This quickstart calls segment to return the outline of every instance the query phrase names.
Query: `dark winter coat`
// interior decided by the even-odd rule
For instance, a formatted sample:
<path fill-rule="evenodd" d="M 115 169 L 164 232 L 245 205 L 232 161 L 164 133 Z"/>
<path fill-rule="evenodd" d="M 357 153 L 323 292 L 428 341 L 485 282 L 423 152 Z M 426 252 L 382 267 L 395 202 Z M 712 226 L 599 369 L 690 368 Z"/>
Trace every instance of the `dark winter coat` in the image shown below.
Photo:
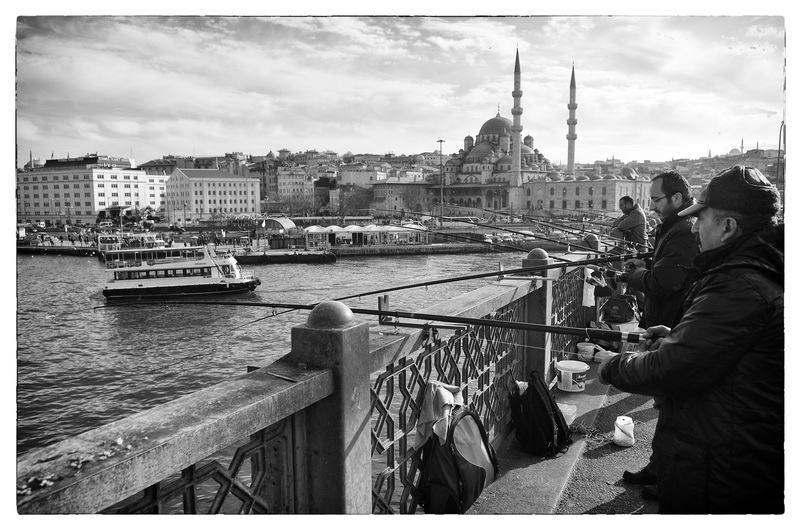
<path fill-rule="evenodd" d="M 692 267 L 693 260 L 697 253 L 697 246 L 690 219 L 678 216 L 676 211 L 673 215 L 669 216 L 658 229 L 655 236 L 655 247 L 653 257 L 647 269 L 639 270 L 625 274 L 625 280 L 629 286 L 645 294 L 644 308 L 639 326 L 644 329 L 657 325 L 672 326 L 684 297 L 694 281 L 689 272 Z"/>
<path fill-rule="evenodd" d="M 731 244 L 699 254 L 695 260 L 700 275 L 687 296 L 678 323 L 655 351 L 621 354 L 602 364 L 600 368 L 602 379 L 627 392 L 664 396 L 653 446 L 659 456 L 658 467 L 659 511 L 665 513 L 782 513 L 784 509 L 784 301 L 783 226 L 739 238 Z"/>

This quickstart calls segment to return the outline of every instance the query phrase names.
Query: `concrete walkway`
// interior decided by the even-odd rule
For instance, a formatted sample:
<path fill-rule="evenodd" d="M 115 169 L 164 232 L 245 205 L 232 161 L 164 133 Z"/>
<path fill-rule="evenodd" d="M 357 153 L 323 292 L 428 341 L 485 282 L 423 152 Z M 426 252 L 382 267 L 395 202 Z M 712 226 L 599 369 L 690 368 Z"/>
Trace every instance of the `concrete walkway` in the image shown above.
<path fill-rule="evenodd" d="M 598 363 L 589 363 L 585 391 L 572 394 L 555 388 L 551 391 L 557 403 L 573 405 L 577 408 L 574 420 L 567 419 L 574 429 L 573 443 L 565 454 L 554 458 L 543 458 L 522 452 L 513 431 L 497 449 L 500 474 L 469 510 L 468 514 L 507 514 L 653 513 L 657 512 L 657 502 L 642 500 L 639 487 L 622 482 L 621 475 L 625 469 L 638 470 L 645 466 L 650 455 L 651 439 L 656 417 L 651 398 L 621 392 L 600 383 L 597 377 Z M 641 408 L 643 413 L 634 417 L 636 444 L 629 448 L 620 447 L 611 442 L 614 420 L 618 414 L 628 415 L 630 409 Z M 562 499 L 578 467 L 582 467 L 580 489 L 592 489 L 591 503 L 575 503 L 575 496 L 565 504 Z M 606 414 L 601 426 L 596 426 L 599 412 L 613 403 L 618 405 L 609 409 L 614 416 L 610 420 Z M 597 450 L 598 444 L 588 434 L 598 434 L 604 450 Z M 627 331 L 636 331 L 635 323 L 628 323 L 620 327 Z M 599 460 L 594 454 L 587 460 L 588 450 L 605 456 Z"/>

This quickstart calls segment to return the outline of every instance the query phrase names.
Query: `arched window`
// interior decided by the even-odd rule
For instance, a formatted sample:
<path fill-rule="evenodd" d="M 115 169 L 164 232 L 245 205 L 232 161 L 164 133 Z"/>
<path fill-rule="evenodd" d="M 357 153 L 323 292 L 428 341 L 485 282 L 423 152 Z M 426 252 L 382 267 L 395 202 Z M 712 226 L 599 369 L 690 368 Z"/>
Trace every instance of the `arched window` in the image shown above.
<path fill-rule="evenodd" d="M 550 189 L 550 195 L 553 196 L 554 196 L 554 189 L 552 186 Z"/>
<path fill-rule="evenodd" d="M 589 187 L 588 191 L 590 196 L 594 195 L 593 194 L 593 187 Z"/>
<path fill-rule="evenodd" d="M 580 187 L 576 186 L 575 193 L 576 196 L 579 196 L 580 194 Z"/>
<path fill-rule="evenodd" d="M 529 187 L 526 191 L 526 196 L 531 196 L 531 190 Z"/>
<path fill-rule="evenodd" d="M 564 198 L 567 194 L 567 188 L 565 187 L 563 187 L 562 192 L 562 196 L 564 196 Z M 564 208 L 566 208 L 565 206 Z"/>
<path fill-rule="evenodd" d="M 602 188 L 602 195 L 606 195 L 607 194 L 607 190 L 605 186 L 603 187 Z"/>

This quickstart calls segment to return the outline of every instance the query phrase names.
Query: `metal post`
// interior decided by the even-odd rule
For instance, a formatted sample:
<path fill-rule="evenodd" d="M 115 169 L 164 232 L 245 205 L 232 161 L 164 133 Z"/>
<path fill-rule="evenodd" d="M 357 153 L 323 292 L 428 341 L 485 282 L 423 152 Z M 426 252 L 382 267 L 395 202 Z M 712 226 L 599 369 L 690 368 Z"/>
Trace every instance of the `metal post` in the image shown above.
<path fill-rule="evenodd" d="M 440 224 L 443 228 L 443 209 L 444 205 L 443 188 L 443 158 L 442 143 L 446 141 L 439 139 L 436 141 L 439 143 L 440 177 Z"/>

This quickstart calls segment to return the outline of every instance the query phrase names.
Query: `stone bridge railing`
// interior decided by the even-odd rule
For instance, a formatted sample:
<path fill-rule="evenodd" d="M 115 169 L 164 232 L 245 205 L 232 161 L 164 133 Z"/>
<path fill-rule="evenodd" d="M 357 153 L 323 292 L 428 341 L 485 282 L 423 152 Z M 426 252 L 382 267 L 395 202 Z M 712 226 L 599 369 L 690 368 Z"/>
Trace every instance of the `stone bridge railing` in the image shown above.
<path fill-rule="evenodd" d="M 76 513 L 415 513 L 418 455 L 411 449 L 424 385 L 430 378 L 460 386 L 466 404 L 479 414 L 495 445 L 510 432 L 507 398 L 509 384 L 535 369 L 552 381 L 555 362 L 567 355 L 578 338 L 514 329 L 488 324 L 451 326 L 410 320 L 384 326 L 356 319 L 344 304 L 331 302 L 318 305 L 310 312 L 306 323 L 292 328 L 292 352 L 268 366 L 254 369 L 244 375 L 24 455 L 17 460 L 17 507 L 19 513 L 69 514 Z M 419 311 L 430 314 L 583 327 L 594 310 L 594 299 L 583 278 L 583 268 L 544 269 L 538 277 L 500 277 L 491 284 Z M 553 263 L 541 250 L 532 250 L 522 267 Z"/>

